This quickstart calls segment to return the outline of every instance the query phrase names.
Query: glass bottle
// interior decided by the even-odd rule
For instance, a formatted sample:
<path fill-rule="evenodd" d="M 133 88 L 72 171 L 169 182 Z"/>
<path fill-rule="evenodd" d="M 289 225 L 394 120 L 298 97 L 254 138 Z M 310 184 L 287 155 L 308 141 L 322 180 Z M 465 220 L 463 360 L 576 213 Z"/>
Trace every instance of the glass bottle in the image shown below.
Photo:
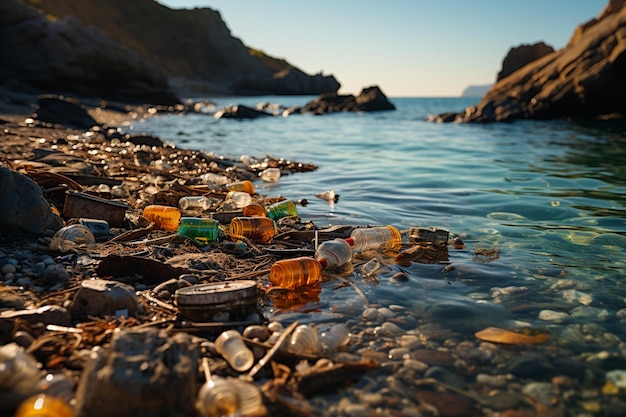
<path fill-rule="evenodd" d="M 225 202 L 233 205 L 237 208 L 242 208 L 252 203 L 252 198 L 250 194 L 246 192 L 242 191 L 229 191 L 226 196 Z"/>
<path fill-rule="evenodd" d="M 267 217 L 267 214 L 265 208 L 259 203 L 254 202 L 250 204 L 245 207 L 244 208 L 242 213 L 244 217 L 253 217 L 258 216 L 263 217 Z"/>
<path fill-rule="evenodd" d="M 276 234 L 277 230 L 275 222 L 271 219 L 267 217 L 237 217 L 232 219 L 229 228 L 229 234 L 232 238 L 236 239 L 241 236 L 246 237 L 254 242 L 261 243 L 269 243 Z"/>
<path fill-rule="evenodd" d="M 315 253 L 315 258 L 319 261 L 323 268 L 336 268 L 342 266 L 347 263 L 352 259 L 352 248 L 346 239 L 337 238 L 326 241 L 319 245 Z"/>
<path fill-rule="evenodd" d="M 144 208 L 142 216 L 148 220 L 155 223 L 155 225 L 158 229 L 162 229 L 172 231 L 177 231 L 181 215 L 181 213 L 179 209 L 175 207 L 160 205 L 149 205 Z"/>
<path fill-rule="evenodd" d="M 382 247 L 394 249 L 399 247 L 402 241 L 401 234 L 394 226 L 389 225 L 387 226 L 383 226 L 367 228 L 357 228 L 352 231 L 350 238 L 348 238 L 348 243 L 350 243 L 355 251 L 360 251 Z"/>
<path fill-rule="evenodd" d="M 300 257 L 298 258 L 286 259 L 275 262 L 270 269 L 270 280 L 273 286 L 281 287 L 293 290 L 299 287 L 305 286 L 320 282 L 322 279 L 322 266 L 316 259 L 309 257 Z"/>
<path fill-rule="evenodd" d="M 203 211 L 208 209 L 211 205 L 210 201 L 207 197 L 203 196 L 186 196 L 179 199 L 178 206 L 183 210 L 199 210 Z"/>
<path fill-rule="evenodd" d="M 209 218 L 189 217 L 181 217 L 177 232 L 180 235 L 186 236 L 193 239 L 202 244 L 208 244 L 209 242 L 213 242 L 217 240 L 220 232 L 219 223 L 217 220 Z"/>
<path fill-rule="evenodd" d="M 254 362 L 254 354 L 245 344 L 240 334 L 237 330 L 227 330 L 220 334 L 215 341 L 215 350 L 225 358 L 232 368 L 239 372 L 244 372 L 251 368 Z"/>
<path fill-rule="evenodd" d="M 298 214 L 297 208 L 295 204 L 292 200 L 284 200 L 270 205 L 266 208 L 267 216 L 273 220 L 277 220 L 280 218 L 291 216 L 297 216 Z"/>
<path fill-rule="evenodd" d="M 245 192 L 249 194 L 254 194 L 255 192 L 254 186 L 252 182 L 248 180 L 243 180 L 245 181 L 240 181 L 228 184 L 225 185 L 225 188 L 229 191 L 240 191 Z"/>
<path fill-rule="evenodd" d="M 304 353 L 316 353 L 318 350 L 318 334 L 316 329 L 306 324 L 303 324 L 296 327 L 290 337 L 287 350 L 293 353 L 299 354 Z"/>
<path fill-rule="evenodd" d="M 30 397 L 23 401 L 18 408 L 14 416 L 15 417 L 73 417 L 74 414 L 72 409 L 69 404 L 57 397 L 44 394 L 39 394 Z"/>

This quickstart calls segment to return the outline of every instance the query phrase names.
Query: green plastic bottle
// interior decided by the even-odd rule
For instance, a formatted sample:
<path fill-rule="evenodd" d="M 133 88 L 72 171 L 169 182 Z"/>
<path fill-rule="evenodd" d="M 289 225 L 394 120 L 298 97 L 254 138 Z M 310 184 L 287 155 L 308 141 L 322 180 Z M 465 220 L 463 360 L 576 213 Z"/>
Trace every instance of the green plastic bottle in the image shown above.
<path fill-rule="evenodd" d="M 217 241 L 220 233 L 219 223 L 217 220 L 209 218 L 189 217 L 181 217 L 177 232 L 180 235 L 186 236 L 193 239 L 197 242 L 205 245 L 211 242 Z"/>

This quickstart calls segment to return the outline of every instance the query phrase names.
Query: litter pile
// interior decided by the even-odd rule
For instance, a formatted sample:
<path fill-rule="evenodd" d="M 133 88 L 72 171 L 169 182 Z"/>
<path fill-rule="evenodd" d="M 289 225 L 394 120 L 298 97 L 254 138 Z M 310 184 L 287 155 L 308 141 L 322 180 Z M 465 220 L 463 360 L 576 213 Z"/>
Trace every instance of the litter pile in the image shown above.
<path fill-rule="evenodd" d="M 383 252 L 400 265 L 446 262 L 448 244 L 462 248 L 463 242 L 441 229 L 415 227 L 403 232 L 392 226 L 365 227 L 335 226 L 319 229 L 314 223 L 298 217 L 298 207 L 308 202 L 258 194 L 254 185 L 257 181 L 280 181 L 281 176 L 315 170 L 315 165 L 274 158 L 244 156 L 238 161 L 198 151 L 179 149 L 153 136 L 123 134 L 119 128 L 95 127 L 85 132 L 60 128 L 29 119 L 4 125 L 4 159 L 0 168 L 0 194 L 7 209 L 0 236 L 0 412 L 22 415 L 39 406 L 67 416 L 132 416 L 311 415 L 307 398 L 319 391 L 327 391 L 380 366 L 379 361 L 366 357 L 345 359 L 337 355 L 350 344 L 350 330 L 341 322 L 310 324 L 268 322 L 263 313 L 265 307 L 292 308 L 320 296 L 320 283 L 326 280 L 344 280 L 358 267 L 365 278 L 375 279 L 381 261 L 360 253 Z M 337 202 L 338 196 L 331 189 L 315 197 Z"/>

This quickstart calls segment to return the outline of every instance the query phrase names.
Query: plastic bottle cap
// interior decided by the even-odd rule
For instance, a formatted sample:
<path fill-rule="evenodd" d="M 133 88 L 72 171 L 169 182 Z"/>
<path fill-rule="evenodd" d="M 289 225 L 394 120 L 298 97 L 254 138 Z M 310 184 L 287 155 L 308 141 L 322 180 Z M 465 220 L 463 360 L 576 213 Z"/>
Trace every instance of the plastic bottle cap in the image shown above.
<path fill-rule="evenodd" d="M 327 268 L 328 266 L 328 262 L 327 260 L 323 258 L 319 258 L 318 261 L 321 264 L 322 268 Z"/>
<path fill-rule="evenodd" d="M 355 244 L 354 238 L 353 238 L 349 237 L 351 238 L 346 238 L 345 240 L 350 246 L 354 246 Z"/>

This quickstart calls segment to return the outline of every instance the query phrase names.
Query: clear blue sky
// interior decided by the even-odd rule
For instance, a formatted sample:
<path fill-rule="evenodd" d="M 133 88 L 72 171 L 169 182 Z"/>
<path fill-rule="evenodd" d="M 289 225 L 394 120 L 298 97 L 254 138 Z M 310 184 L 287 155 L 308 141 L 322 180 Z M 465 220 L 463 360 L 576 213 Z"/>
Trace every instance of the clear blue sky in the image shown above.
<path fill-rule="evenodd" d="M 460 95 L 467 86 L 492 83 L 501 67 L 502 60 L 511 47 L 543 41 L 557 49 L 564 47 L 577 26 L 599 15 L 609 0 L 527 0 L 523 1 L 483 0 L 475 2 L 464 0 L 430 1 L 422 0 L 319 0 L 308 2 L 297 0 L 157 0 L 170 8 L 208 7 L 219 11 L 231 32 L 248 46 L 259 49 L 272 56 L 285 59 L 307 73 L 333 74 L 342 85 L 341 92 L 358 94 L 363 87 L 378 84 L 387 96 L 443 97 Z"/>

